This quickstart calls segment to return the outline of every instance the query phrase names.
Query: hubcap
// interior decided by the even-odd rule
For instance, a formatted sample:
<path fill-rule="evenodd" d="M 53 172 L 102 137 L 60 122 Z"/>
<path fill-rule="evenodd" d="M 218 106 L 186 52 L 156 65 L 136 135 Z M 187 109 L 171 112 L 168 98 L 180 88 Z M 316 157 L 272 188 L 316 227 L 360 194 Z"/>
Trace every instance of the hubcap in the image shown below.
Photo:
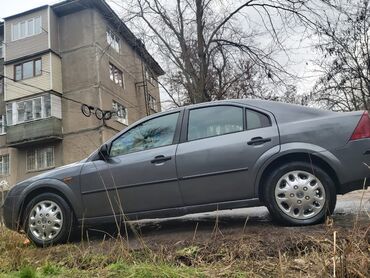
<path fill-rule="evenodd" d="M 29 218 L 29 227 L 31 234 L 38 239 L 43 241 L 48 240 L 54 239 L 60 232 L 63 224 L 63 214 L 61 209 L 55 202 L 46 200 L 40 202 L 33 207 L 30 213 Z"/>
<path fill-rule="evenodd" d="M 314 175 L 305 171 L 291 171 L 281 177 L 275 187 L 275 200 L 281 210 L 290 217 L 297 219 L 307 219 L 315 216 L 323 209 L 326 199 L 325 190 L 320 180 Z"/>

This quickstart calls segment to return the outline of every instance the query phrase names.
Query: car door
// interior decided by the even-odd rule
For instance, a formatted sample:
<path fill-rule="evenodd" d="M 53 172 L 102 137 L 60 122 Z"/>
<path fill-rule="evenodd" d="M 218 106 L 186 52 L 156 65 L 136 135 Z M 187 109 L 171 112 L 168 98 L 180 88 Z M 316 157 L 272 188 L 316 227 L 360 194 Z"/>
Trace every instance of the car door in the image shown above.
<path fill-rule="evenodd" d="M 274 149 L 269 155 L 271 155 L 279 149 L 274 147 L 279 145 L 279 138 L 277 126 L 268 114 L 234 105 L 217 105 L 191 109 L 187 111 L 185 118 L 186 124 L 183 130 L 182 141 L 177 148 L 176 159 L 180 187 L 185 206 L 255 198 L 253 166 L 260 157 L 269 150 Z"/>
<path fill-rule="evenodd" d="M 183 205 L 178 185 L 175 163 L 175 156 L 177 145 L 176 139 L 180 123 L 180 111 L 154 118 L 144 122 L 132 128 L 111 142 L 109 156 L 106 160 L 98 160 L 86 163 L 81 172 L 81 183 L 82 197 L 85 208 L 85 217 L 106 216 L 116 214 L 139 212 L 175 207 Z"/>

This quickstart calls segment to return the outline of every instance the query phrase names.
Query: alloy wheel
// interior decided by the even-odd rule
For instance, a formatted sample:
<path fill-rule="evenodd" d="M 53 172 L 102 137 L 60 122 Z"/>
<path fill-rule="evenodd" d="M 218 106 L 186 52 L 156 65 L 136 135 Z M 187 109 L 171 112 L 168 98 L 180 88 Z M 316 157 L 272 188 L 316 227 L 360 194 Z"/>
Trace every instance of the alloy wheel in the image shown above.
<path fill-rule="evenodd" d="M 326 194 L 325 189 L 321 181 L 314 175 L 305 171 L 290 171 L 282 176 L 277 183 L 275 187 L 275 200 L 279 208 L 287 215 L 293 218 L 302 220 L 314 217 L 321 212 L 325 205 L 326 199 Z"/>
<path fill-rule="evenodd" d="M 60 232 L 62 228 L 63 224 L 63 213 L 59 205 L 52 201 L 47 200 L 43 200 L 35 205 L 30 212 L 29 217 L 28 223 L 30 231 L 35 238 L 42 241 L 48 241 L 54 239 Z"/>

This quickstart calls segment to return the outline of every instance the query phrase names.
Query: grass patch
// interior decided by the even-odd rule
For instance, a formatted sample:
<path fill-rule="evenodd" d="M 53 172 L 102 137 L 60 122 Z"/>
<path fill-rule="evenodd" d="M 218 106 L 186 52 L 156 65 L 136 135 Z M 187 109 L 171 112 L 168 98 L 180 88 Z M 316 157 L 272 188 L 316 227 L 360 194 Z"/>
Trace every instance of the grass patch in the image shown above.
<path fill-rule="evenodd" d="M 336 227 L 334 223 L 309 227 L 281 227 L 268 224 L 255 227 L 244 233 L 244 229 L 223 232 L 216 236 L 211 232 L 202 238 L 194 239 L 193 233 L 179 241 L 179 237 L 156 239 L 143 244 L 144 239 L 137 241 L 135 248 L 129 248 L 127 242 L 121 238 L 98 241 L 79 242 L 40 249 L 24 243 L 25 237 L 0 227 L 0 277 L 22 277 L 26 278 L 43 277 L 131 277 L 146 278 L 163 277 L 167 278 L 186 277 L 228 277 L 332 277 L 335 270 L 337 277 L 370 277 L 370 227 L 367 221 L 366 224 L 349 227 Z M 336 249 L 334 256 L 334 230 L 336 234 L 335 245 Z"/>

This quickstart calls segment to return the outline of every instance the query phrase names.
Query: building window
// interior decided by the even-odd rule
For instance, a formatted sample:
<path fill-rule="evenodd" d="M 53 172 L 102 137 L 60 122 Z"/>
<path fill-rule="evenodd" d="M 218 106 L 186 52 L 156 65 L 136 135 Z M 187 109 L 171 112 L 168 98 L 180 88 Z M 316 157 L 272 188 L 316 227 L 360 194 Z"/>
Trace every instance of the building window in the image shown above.
<path fill-rule="evenodd" d="M 4 92 L 4 78 L 2 77 L 0 77 L 0 94 L 3 94 Z"/>
<path fill-rule="evenodd" d="M 154 87 L 155 85 L 155 81 L 156 81 L 154 77 L 154 76 L 150 70 L 146 68 L 145 70 L 145 74 L 146 80 L 152 84 Z"/>
<path fill-rule="evenodd" d="M 5 115 L 0 115 L 0 135 L 2 135 L 6 134 L 6 119 Z"/>
<path fill-rule="evenodd" d="M 116 115 L 116 120 L 126 125 L 128 125 L 127 108 L 126 108 L 121 104 L 115 101 L 113 101 L 112 104 L 113 111 L 115 111 Z"/>
<path fill-rule="evenodd" d="M 54 167 L 55 166 L 54 159 L 54 147 L 44 147 L 42 148 L 37 148 L 30 150 L 27 151 L 27 171 L 33 171 L 42 170 Z"/>
<path fill-rule="evenodd" d="M 51 106 L 50 95 L 44 95 L 36 98 L 19 101 L 6 104 L 6 109 L 7 125 L 9 126 L 21 123 L 35 120 L 50 117 L 51 115 Z"/>
<path fill-rule="evenodd" d="M 21 64 L 18 64 L 14 66 L 14 79 L 17 81 L 34 77 L 41 75 L 42 69 L 42 64 L 41 57 L 37 59 L 25 62 Z"/>
<path fill-rule="evenodd" d="M 4 45 L 2 41 L 0 41 L 0 59 L 3 58 L 4 58 L 4 49 L 3 45 Z"/>
<path fill-rule="evenodd" d="M 155 112 L 157 112 L 157 104 L 156 100 L 152 95 L 148 94 L 148 100 L 149 108 Z"/>
<path fill-rule="evenodd" d="M 119 38 L 111 29 L 107 29 L 107 41 L 110 46 L 119 53 L 120 51 L 120 40 Z"/>
<path fill-rule="evenodd" d="M 1 176 L 5 176 L 9 175 L 9 154 L 5 154 L 7 155 L 0 155 L 0 174 Z"/>
<path fill-rule="evenodd" d="M 112 64 L 109 64 L 110 78 L 114 83 L 122 87 L 124 87 L 123 76 L 123 75 L 122 71 L 117 68 L 117 67 Z"/>
<path fill-rule="evenodd" d="M 21 39 L 39 34 L 42 32 L 41 16 L 33 18 L 32 18 L 25 21 L 22 21 L 15 24 L 12 24 L 12 41 L 15 41 Z"/>

